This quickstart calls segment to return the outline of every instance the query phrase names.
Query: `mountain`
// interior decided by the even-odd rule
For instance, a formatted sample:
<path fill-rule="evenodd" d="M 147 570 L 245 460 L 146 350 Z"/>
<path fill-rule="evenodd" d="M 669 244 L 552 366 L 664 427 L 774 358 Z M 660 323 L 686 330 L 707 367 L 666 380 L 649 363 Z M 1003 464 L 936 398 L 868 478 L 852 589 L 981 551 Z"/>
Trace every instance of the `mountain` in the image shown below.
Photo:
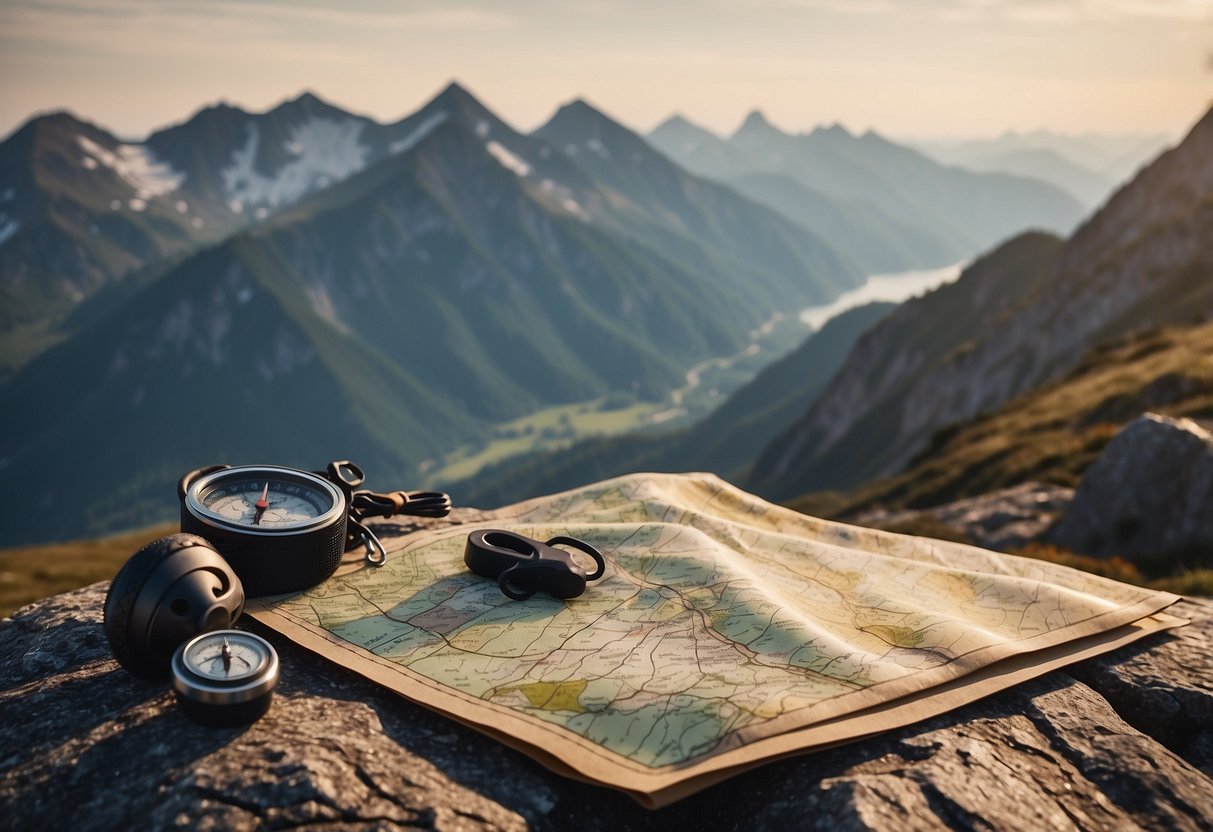
<path fill-rule="evenodd" d="M 672 432 L 644 432 L 585 440 L 561 451 L 538 453 L 490 466 L 464 481 L 449 486 L 459 501 L 482 507 L 492 507 L 538 495 L 570 489 L 591 482 L 638 471 L 708 471 L 737 480 L 768 441 L 794 422 L 827 384 L 861 334 L 896 307 L 892 304 L 874 303 L 842 313 L 804 341 L 797 349 L 769 365 L 704 419 L 689 428 Z"/>
<path fill-rule="evenodd" d="M 182 175 L 156 158 L 144 145 L 123 143 L 101 128 L 61 112 L 33 118 L 0 145 L 0 301 L 0 333 L 37 323 L 50 316 L 63 313 L 117 276 L 206 238 L 179 209 L 173 195 L 182 183 Z"/>
<path fill-rule="evenodd" d="M 579 99 L 564 106 L 533 135 L 554 145 L 594 179 L 603 193 L 596 214 L 606 216 L 627 236 L 659 248 L 700 269 L 730 263 L 734 268 L 752 270 L 756 267 L 776 274 L 807 274 L 821 281 L 811 290 L 830 293 L 860 283 L 860 269 L 821 238 L 766 207 L 739 196 L 734 190 L 690 174 L 651 147 L 643 138 Z M 702 250 L 712 253 L 712 263 L 688 259 Z M 688 238 L 695 246 L 688 250 Z"/>
<path fill-rule="evenodd" d="M 834 506 L 833 516 L 852 517 L 876 506 L 891 509 L 932 507 L 1031 481 L 1073 487 L 1121 427 L 1149 410 L 1176 417 L 1207 418 L 1213 416 L 1213 364 L 1206 360 L 1213 352 L 1213 322 L 1196 325 L 1162 328 L 1100 344 L 1065 375 L 1055 381 L 1032 388 L 991 411 L 940 429 L 904 471 L 863 484 Z M 809 509 L 809 500 L 792 505 Z"/>
<path fill-rule="evenodd" d="M 1119 183 L 1111 177 L 1097 172 L 1070 160 L 1053 150 L 1045 148 L 1024 148 L 977 156 L 958 163 L 962 167 L 977 171 L 997 171 L 1035 178 L 1052 184 L 1064 190 L 1079 200 L 1085 207 L 1092 209 L 1100 205 Z"/>
<path fill-rule="evenodd" d="M 403 370 L 323 317 L 283 272 L 267 261 L 250 238 L 242 237 L 193 257 L 105 321 L 38 357 L 0 391 L 4 428 L 0 456 L 4 464 L 0 492 L 12 503 L 3 534 L 10 540 L 46 540 L 126 528 L 171 514 L 173 480 L 188 469 L 213 462 L 267 461 L 315 469 L 330 459 L 355 458 L 377 473 L 400 474 L 430 447 L 476 431 L 474 420 L 434 395 Z"/>
<path fill-rule="evenodd" d="M 750 162 L 745 152 L 723 140 L 714 133 L 691 122 L 681 115 L 673 115 L 648 134 L 647 139 L 652 145 L 695 174 L 721 181 L 727 180 L 750 168 Z"/>
<path fill-rule="evenodd" d="M 307 92 L 264 113 L 251 113 L 223 104 L 205 108 L 183 123 L 155 132 L 144 142 L 122 142 L 107 131 L 62 112 L 34 118 L 0 145 L 0 297 L 5 301 L 0 314 L 0 336 L 19 326 L 57 320 L 100 289 L 161 258 L 221 239 L 407 148 L 441 120 L 432 110 L 387 126 L 343 111 Z M 454 84 L 443 101 L 461 94 Z"/>
<path fill-rule="evenodd" d="M 380 487 L 400 487 L 416 479 L 425 462 L 483 437 L 488 426 L 553 404 L 593 399 L 619 389 L 657 400 L 682 383 L 686 369 L 706 357 L 735 353 L 749 343 L 749 333 L 779 311 L 831 297 L 860 276 L 826 246 L 770 212 L 722 188 L 673 170 L 677 185 L 703 195 L 705 203 L 676 216 L 655 205 L 641 206 L 593 176 L 541 137 L 518 134 L 454 84 L 402 124 L 410 143 L 384 158 L 155 275 L 0 387 L 0 498 L 10 500 L 5 540 L 22 541 L 95 534 L 161 518 L 172 509 L 172 483 L 187 467 L 220 461 L 267 461 L 315 467 L 331 458 L 355 458 L 373 473 Z M 728 222 L 749 231 L 755 242 L 704 231 Z"/>
<path fill-rule="evenodd" d="M 1205 243 L 1213 234 L 1213 110 L 1197 123 L 1179 146 L 1164 154 L 1119 191 L 1065 243 L 1036 234 L 1017 238 L 974 263 L 957 282 L 902 307 L 862 339 L 837 376 L 796 426 L 766 449 L 753 471 L 750 487 L 784 499 L 816 489 L 851 487 L 902 468 L 938 429 L 996 407 L 1033 386 L 1060 378 L 1099 342 L 1156 326 L 1205 320 L 1213 315 L 1213 255 Z"/>
<path fill-rule="evenodd" d="M 944 234 L 938 234 L 889 215 L 863 200 L 824 196 L 788 176 L 766 173 L 754 173 L 728 179 L 727 184 L 738 192 L 778 211 L 785 216 L 816 232 L 857 263 L 868 274 L 890 273 L 908 270 L 913 266 L 948 265 L 965 258 L 966 248 Z"/>
<path fill-rule="evenodd" d="M 911 141 L 910 145 L 943 163 L 985 169 L 1000 159 L 1015 160 L 1023 154 L 1042 153 L 1041 159 L 1057 159 L 1085 173 L 1093 173 L 1115 184 L 1123 183 L 1173 143 L 1172 137 L 1162 134 L 1110 134 L 1086 133 L 1073 135 L 1044 130 L 1022 132 L 1010 130 L 996 137 L 958 141 L 942 139 Z"/>
<path fill-rule="evenodd" d="M 650 134 L 649 141 L 687 169 L 723 181 L 831 239 L 842 223 L 848 254 L 865 250 L 864 237 L 875 243 L 865 247 L 879 252 L 881 272 L 959 261 L 1028 227 L 1069 231 L 1080 218 L 1084 209 L 1072 196 L 1040 180 L 1000 173 L 980 173 L 939 164 L 921 153 L 887 140 L 871 131 L 857 137 L 838 124 L 799 135 L 786 134 L 770 123 L 759 111 L 753 111 L 726 141 L 681 119 L 667 121 Z M 839 204 L 842 212 L 831 218 L 833 229 L 823 224 L 824 205 Z"/>

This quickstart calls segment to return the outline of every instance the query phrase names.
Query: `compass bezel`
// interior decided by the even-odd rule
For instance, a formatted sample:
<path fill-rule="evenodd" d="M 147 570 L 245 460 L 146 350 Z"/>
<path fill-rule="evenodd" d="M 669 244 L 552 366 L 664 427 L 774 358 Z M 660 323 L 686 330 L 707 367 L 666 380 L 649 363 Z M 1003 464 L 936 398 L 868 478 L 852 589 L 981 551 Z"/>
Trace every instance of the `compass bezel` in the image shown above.
<path fill-rule="evenodd" d="M 305 471 L 281 466 L 265 465 L 248 465 L 223 468 L 197 478 L 189 486 L 183 502 L 185 509 L 199 522 L 213 528 L 261 537 L 277 537 L 309 533 L 328 526 L 339 520 L 346 511 L 344 494 L 328 480 Z M 258 479 L 301 486 L 328 498 L 329 507 L 313 518 L 295 523 L 261 527 L 233 521 L 209 509 L 205 500 L 226 482 L 254 482 Z"/>

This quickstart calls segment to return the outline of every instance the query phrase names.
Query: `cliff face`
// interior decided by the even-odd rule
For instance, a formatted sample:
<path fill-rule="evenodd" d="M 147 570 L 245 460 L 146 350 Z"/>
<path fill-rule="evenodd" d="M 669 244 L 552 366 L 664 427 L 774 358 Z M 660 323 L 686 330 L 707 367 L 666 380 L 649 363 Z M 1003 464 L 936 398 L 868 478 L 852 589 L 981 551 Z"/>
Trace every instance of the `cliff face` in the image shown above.
<path fill-rule="evenodd" d="M 1034 300 L 1052 278 L 1052 265 L 1062 244 L 1055 236 L 1032 232 L 1013 239 L 967 268 L 958 281 L 905 303 L 861 338 L 840 370 L 803 418 L 769 445 L 756 464 L 748 486 L 762 494 L 776 498 L 790 497 L 813 489 L 848 487 L 901 467 L 915 450 L 919 436 L 928 435 L 933 426 L 955 420 L 950 413 L 974 413 L 988 400 L 1014 392 L 1017 379 L 1000 372 L 984 375 L 977 384 L 959 383 L 949 377 L 949 367 L 967 366 L 972 352 L 987 334 L 1003 326 L 1020 308 Z M 948 395 L 941 399 L 941 386 Z"/>
<path fill-rule="evenodd" d="M 1205 116 L 1178 147 L 1162 156 L 1122 189 L 1055 253 L 1030 237 L 1015 239 L 973 265 L 957 282 L 899 310 L 865 338 L 826 392 L 792 431 L 772 444 L 756 467 L 751 487 L 781 499 L 814 489 L 852 486 L 865 479 L 898 470 L 936 429 L 998 406 L 1017 393 L 1066 373 L 1097 342 L 1143 328 L 1205 319 L 1213 315 L 1213 213 L 1213 112 Z M 1031 243 L 1034 257 L 1016 263 Z"/>

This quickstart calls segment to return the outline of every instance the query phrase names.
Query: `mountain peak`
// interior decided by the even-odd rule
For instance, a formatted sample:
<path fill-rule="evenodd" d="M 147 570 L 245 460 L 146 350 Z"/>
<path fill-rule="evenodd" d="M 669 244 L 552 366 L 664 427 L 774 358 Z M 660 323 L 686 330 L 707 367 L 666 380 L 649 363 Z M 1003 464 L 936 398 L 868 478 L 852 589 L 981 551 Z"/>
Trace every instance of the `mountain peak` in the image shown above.
<path fill-rule="evenodd" d="M 409 117 L 411 119 L 423 114 L 432 115 L 440 111 L 445 112 L 452 118 L 463 120 L 470 123 L 483 121 L 495 128 L 506 127 L 504 123 L 472 94 L 469 90 L 456 80 L 452 79 L 448 84 L 416 113 Z"/>
<path fill-rule="evenodd" d="M 711 141 L 720 142 L 719 137 L 707 129 L 696 124 L 680 114 L 673 114 L 649 133 L 649 138 L 658 142 L 674 142 L 684 146 L 692 146 Z"/>
<path fill-rule="evenodd" d="M 594 107 L 582 97 L 578 97 L 561 106 L 558 111 L 557 115 L 564 113 L 581 117 L 601 118 L 605 119 L 609 117 Z"/>
<path fill-rule="evenodd" d="M 666 129 L 679 129 L 694 128 L 698 126 L 679 113 L 674 113 L 657 126 L 654 131 Z"/>
<path fill-rule="evenodd" d="M 98 133 L 114 138 L 107 130 L 83 119 L 65 108 L 39 113 L 29 118 L 8 136 L 3 139 L 4 143 L 19 136 L 33 137 L 35 135 L 45 136 L 63 134 L 67 132 L 78 133 L 85 133 L 93 137 Z"/>
<path fill-rule="evenodd" d="M 756 108 L 749 113 L 744 120 L 738 132 L 746 131 L 765 130 L 775 130 L 774 126 L 769 121 L 761 110 Z"/>
<path fill-rule="evenodd" d="M 742 124 L 732 136 L 730 140 L 751 141 L 764 141 L 776 137 L 781 137 L 786 135 L 771 123 L 760 109 L 754 109 L 746 117 Z"/>
<path fill-rule="evenodd" d="M 561 106 L 548 122 L 535 133 L 558 144 L 579 143 L 593 139 L 605 139 L 609 136 L 635 136 L 630 130 L 590 104 L 583 98 L 579 97 Z"/>
<path fill-rule="evenodd" d="M 820 125 L 813 130 L 810 135 L 822 137 L 839 138 L 854 138 L 853 134 L 849 131 L 838 121 L 828 125 Z M 874 132 L 869 129 L 868 133 L 875 136 Z"/>
<path fill-rule="evenodd" d="M 284 101 L 267 112 L 267 115 L 299 113 L 311 114 L 322 113 L 349 115 L 346 111 L 322 99 L 310 90 L 305 90 L 294 98 Z"/>
<path fill-rule="evenodd" d="M 445 106 L 460 109 L 469 107 L 482 108 L 484 107 L 468 89 L 457 80 L 453 79 L 432 99 L 431 103 L 441 103 Z"/>

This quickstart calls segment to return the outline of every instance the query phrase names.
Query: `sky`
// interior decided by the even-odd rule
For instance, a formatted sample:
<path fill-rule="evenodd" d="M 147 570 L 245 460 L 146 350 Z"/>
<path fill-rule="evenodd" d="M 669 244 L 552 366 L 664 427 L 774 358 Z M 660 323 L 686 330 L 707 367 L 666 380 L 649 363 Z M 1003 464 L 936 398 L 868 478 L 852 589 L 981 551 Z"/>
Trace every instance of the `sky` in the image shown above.
<path fill-rule="evenodd" d="M 904 138 L 993 136 L 1009 129 L 1181 134 L 1213 104 L 1213 0 L 543 0 L 348 0 L 336 4 L 303 0 L 0 0 L 0 134 L 7 135 L 33 113 L 64 108 L 134 140 L 219 101 L 260 112 L 307 89 L 346 109 L 389 122 L 410 113 L 455 78 L 519 130 L 532 130 L 572 98 L 583 97 L 635 129 L 647 131 L 675 112 L 720 133 L 729 133 L 756 107 L 780 128 L 794 132 L 833 122 Z"/>

